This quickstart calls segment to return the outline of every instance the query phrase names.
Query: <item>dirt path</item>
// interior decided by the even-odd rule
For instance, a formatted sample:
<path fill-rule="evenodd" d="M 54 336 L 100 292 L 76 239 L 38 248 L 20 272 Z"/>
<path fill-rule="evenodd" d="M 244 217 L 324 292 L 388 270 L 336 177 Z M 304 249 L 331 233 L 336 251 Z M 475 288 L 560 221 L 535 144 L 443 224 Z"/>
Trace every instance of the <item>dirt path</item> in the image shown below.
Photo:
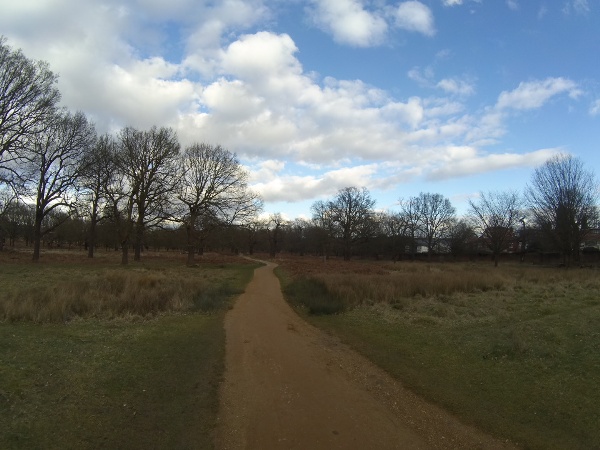
<path fill-rule="evenodd" d="M 506 448 L 510 446 L 462 424 L 444 411 L 421 400 L 367 360 L 349 349 L 334 338 L 314 328 L 299 318 L 283 299 L 279 282 L 273 273 L 274 263 L 257 269 L 253 279 L 226 318 L 225 325 L 227 338 L 225 379 L 221 387 L 221 401 L 216 442 L 217 449 L 353 449 Z"/>

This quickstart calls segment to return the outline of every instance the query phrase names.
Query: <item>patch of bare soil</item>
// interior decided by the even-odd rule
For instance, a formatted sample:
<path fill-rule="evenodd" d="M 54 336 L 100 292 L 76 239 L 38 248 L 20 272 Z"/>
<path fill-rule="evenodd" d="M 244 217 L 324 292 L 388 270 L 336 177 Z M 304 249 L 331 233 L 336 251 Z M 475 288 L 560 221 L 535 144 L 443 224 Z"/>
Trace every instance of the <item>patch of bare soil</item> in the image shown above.
<path fill-rule="evenodd" d="M 510 443 L 497 440 L 461 422 L 443 410 L 422 400 L 384 372 L 331 336 L 307 324 L 284 301 L 278 280 L 273 273 L 274 263 L 255 270 L 253 279 L 226 318 L 225 324 L 227 340 L 225 378 L 221 387 L 219 422 L 215 444 L 218 449 L 468 449 L 489 449 L 514 448 Z"/>

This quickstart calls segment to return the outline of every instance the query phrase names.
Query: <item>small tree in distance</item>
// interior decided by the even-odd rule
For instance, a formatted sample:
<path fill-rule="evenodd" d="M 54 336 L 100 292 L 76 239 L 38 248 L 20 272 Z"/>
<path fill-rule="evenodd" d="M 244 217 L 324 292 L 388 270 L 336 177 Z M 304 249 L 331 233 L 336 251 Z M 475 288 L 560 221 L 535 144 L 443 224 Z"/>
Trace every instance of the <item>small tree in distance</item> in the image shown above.
<path fill-rule="evenodd" d="M 519 195 L 515 192 L 493 192 L 485 193 L 481 192 L 477 200 L 469 199 L 471 220 L 475 228 L 484 239 L 486 244 L 491 251 L 494 259 L 494 266 L 498 267 L 498 258 L 500 254 L 508 249 L 515 230 L 522 216 L 522 201 Z"/>

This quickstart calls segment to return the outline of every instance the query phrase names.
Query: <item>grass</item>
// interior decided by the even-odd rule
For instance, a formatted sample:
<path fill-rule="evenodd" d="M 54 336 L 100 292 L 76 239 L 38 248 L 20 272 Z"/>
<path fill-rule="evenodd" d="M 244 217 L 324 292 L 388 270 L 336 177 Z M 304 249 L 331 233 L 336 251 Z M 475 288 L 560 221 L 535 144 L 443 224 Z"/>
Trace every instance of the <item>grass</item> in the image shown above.
<path fill-rule="evenodd" d="M 218 387 L 224 367 L 224 333 L 222 321 L 233 294 L 240 292 L 250 279 L 255 265 L 242 264 L 237 261 L 201 264 L 196 268 L 186 268 L 183 261 L 156 258 L 123 270 L 111 261 L 93 263 L 56 261 L 34 266 L 23 262 L 9 262 L 0 266 L 0 283 L 10 288 L 4 291 L 4 308 L 16 299 L 30 295 L 36 300 L 27 300 L 26 315 L 4 317 L 0 329 L 0 448 L 13 449 L 32 448 L 80 449 L 89 448 L 213 448 L 213 434 L 218 406 Z M 79 306 L 61 309 L 52 304 Z"/>
<path fill-rule="evenodd" d="M 310 278 L 339 302 L 344 302 L 344 313 L 329 315 L 305 315 L 315 325 L 334 332 L 416 392 L 448 409 L 466 421 L 498 436 L 510 438 L 528 448 L 559 448 L 582 449 L 597 448 L 600 437 L 600 282 L 596 269 L 563 270 L 509 265 L 496 270 L 488 266 L 407 264 L 377 265 L 378 269 L 363 274 L 318 268 Z M 287 291 L 301 279 L 301 269 L 282 262 L 283 284 Z M 303 297 L 300 288 L 293 301 L 297 306 Z"/>
<path fill-rule="evenodd" d="M 35 265 L 24 263 L 3 265 L 0 274 L 0 283 L 3 287 L 0 297 L 0 321 L 32 321 L 38 323 L 49 323 L 66 322 L 79 317 L 90 318 L 111 319 L 125 316 L 142 318 L 168 312 L 207 311 L 220 308 L 224 300 L 242 291 L 242 285 L 227 278 L 221 278 L 223 264 L 206 264 L 192 268 L 184 267 L 180 261 L 165 259 L 152 260 L 123 267 L 113 262 L 100 262 L 95 264 L 70 262 L 58 262 Z M 251 265 L 235 261 L 241 270 Z M 235 267 L 230 262 L 227 267 Z"/>

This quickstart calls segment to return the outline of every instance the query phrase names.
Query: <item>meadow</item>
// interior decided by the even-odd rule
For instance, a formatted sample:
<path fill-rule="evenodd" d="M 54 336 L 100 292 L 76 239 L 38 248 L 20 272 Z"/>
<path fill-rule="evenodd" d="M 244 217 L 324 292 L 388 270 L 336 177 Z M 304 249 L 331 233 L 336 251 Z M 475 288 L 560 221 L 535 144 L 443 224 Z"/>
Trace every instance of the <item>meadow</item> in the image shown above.
<path fill-rule="evenodd" d="M 100 252 L 93 261 L 76 252 L 46 252 L 38 265 L 29 263 L 30 255 L 17 252 L 1 252 L 0 260 L 0 448 L 58 448 L 63 449 L 100 448 L 211 448 L 218 407 L 218 387 L 224 368 L 224 342 L 223 317 L 236 295 L 242 292 L 256 265 L 235 257 L 199 257 L 197 267 L 185 267 L 185 254 L 145 254 L 141 263 L 119 266 L 119 254 Z"/>
<path fill-rule="evenodd" d="M 322 261 L 316 259 L 280 258 L 278 271 L 286 297 L 307 320 L 319 327 L 335 334 L 423 397 L 446 408 L 463 420 L 499 437 L 508 438 L 526 448 L 539 449 L 557 448 L 584 449 L 598 448 L 600 437 L 600 282 L 597 268 L 563 269 L 513 263 L 495 268 L 490 264 L 403 262 L 398 263 Z"/>

